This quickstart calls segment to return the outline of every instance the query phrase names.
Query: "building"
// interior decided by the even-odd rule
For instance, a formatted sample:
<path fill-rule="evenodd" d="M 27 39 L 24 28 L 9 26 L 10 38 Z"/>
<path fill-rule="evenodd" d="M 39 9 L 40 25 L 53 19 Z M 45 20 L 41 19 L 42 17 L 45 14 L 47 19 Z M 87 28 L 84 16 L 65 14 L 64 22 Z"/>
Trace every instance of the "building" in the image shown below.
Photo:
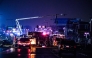
<path fill-rule="evenodd" d="M 84 37 L 85 39 L 85 33 L 89 33 L 90 31 L 90 26 L 89 22 L 80 21 L 78 25 L 78 31 L 79 37 L 83 37 L 82 38 Z"/>
<path fill-rule="evenodd" d="M 65 34 L 66 37 L 70 37 L 70 38 L 74 36 L 74 35 L 78 33 L 77 32 L 78 29 L 77 29 L 79 22 L 81 19 L 77 18 L 56 18 L 55 21 L 56 25 L 55 26 L 54 25 L 52 29 L 57 30 L 61 33 Z"/>
<path fill-rule="evenodd" d="M 92 38 L 92 18 L 89 23 L 90 25 L 90 35 Z"/>
<path fill-rule="evenodd" d="M 82 20 L 78 18 L 69 18 L 69 19 L 66 26 L 67 26 L 67 37 L 72 39 L 73 37 L 73 39 L 78 36 L 78 32 L 79 22 Z"/>

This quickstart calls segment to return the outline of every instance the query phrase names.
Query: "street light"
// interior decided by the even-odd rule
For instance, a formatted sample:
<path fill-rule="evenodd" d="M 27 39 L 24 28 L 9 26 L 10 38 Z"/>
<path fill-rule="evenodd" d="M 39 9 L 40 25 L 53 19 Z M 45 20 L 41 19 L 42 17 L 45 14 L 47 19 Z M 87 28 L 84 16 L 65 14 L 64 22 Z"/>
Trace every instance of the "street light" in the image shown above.
<path fill-rule="evenodd" d="M 84 35 L 85 35 L 87 40 L 88 37 L 87 37 L 89 34 L 89 32 L 85 32 Z"/>

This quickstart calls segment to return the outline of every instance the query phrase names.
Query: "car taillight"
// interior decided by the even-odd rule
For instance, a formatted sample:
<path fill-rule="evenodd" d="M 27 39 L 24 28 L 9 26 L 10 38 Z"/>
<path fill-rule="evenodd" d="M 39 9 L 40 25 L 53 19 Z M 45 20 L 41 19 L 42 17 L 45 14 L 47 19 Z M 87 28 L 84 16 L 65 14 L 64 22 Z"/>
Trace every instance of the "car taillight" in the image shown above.
<path fill-rule="evenodd" d="M 28 54 L 29 56 L 31 55 L 29 54 Z"/>
<path fill-rule="evenodd" d="M 22 51 L 20 50 L 22 49 L 17 49 L 18 52 Z"/>
<path fill-rule="evenodd" d="M 20 41 L 18 41 L 18 44 L 21 45 Z"/>
<path fill-rule="evenodd" d="M 30 45 L 30 43 L 26 43 L 26 45 Z"/>
<path fill-rule="evenodd" d="M 28 49 L 28 53 L 32 52 L 30 51 L 32 50 Z"/>
<path fill-rule="evenodd" d="M 18 44 L 21 45 L 23 44 L 19 42 Z"/>

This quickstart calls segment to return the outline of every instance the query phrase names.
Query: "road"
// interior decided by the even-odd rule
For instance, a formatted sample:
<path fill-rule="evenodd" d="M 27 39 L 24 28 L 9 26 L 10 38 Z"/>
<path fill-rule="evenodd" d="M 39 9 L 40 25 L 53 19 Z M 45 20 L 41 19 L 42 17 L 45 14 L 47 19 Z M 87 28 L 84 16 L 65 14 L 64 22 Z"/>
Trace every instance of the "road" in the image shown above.
<path fill-rule="evenodd" d="M 59 58 L 52 53 L 52 48 L 37 48 L 36 53 L 36 58 Z"/>
<path fill-rule="evenodd" d="M 0 58 L 59 58 L 58 54 L 56 53 L 58 52 L 53 51 L 52 48 L 36 48 L 36 53 L 32 53 L 28 54 L 27 53 L 23 54 L 20 55 L 22 56 L 18 55 L 19 54 L 14 51 L 10 51 L 10 49 L 8 49 L 0 48 Z M 76 58 L 88 58 L 85 54 L 78 52 L 76 54 Z M 63 58 L 74 58 L 72 54 L 64 54 Z M 2 50 L 3 49 L 5 50 Z"/>

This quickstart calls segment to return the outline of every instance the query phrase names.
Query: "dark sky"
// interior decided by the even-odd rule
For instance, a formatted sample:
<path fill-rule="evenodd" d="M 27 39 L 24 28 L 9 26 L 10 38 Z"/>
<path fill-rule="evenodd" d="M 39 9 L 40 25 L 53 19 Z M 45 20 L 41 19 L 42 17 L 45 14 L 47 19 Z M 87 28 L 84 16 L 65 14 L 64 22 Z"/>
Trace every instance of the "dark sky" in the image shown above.
<path fill-rule="evenodd" d="M 15 24 L 15 21 L 14 20 L 18 18 L 30 17 L 35 16 L 41 16 L 50 15 L 59 14 L 63 13 L 64 14 L 68 14 L 65 16 L 60 16 L 58 17 L 65 18 L 80 18 L 86 21 L 89 21 L 90 17 L 92 17 L 92 8 L 91 4 L 92 6 L 92 1 L 90 0 L 0 0 L 0 24 L 13 25 Z M 37 23 L 41 25 L 42 24 L 48 24 L 46 25 L 50 24 L 53 25 L 53 20 L 49 20 L 55 18 L 53 17 L 49 17 L 47 18 L 48 17 L 40 19 L 29 20 L 21 21 L 22 26 L 24 23 L 28 25 L 28 24 L 32 25 L 37 24 Z"/>

